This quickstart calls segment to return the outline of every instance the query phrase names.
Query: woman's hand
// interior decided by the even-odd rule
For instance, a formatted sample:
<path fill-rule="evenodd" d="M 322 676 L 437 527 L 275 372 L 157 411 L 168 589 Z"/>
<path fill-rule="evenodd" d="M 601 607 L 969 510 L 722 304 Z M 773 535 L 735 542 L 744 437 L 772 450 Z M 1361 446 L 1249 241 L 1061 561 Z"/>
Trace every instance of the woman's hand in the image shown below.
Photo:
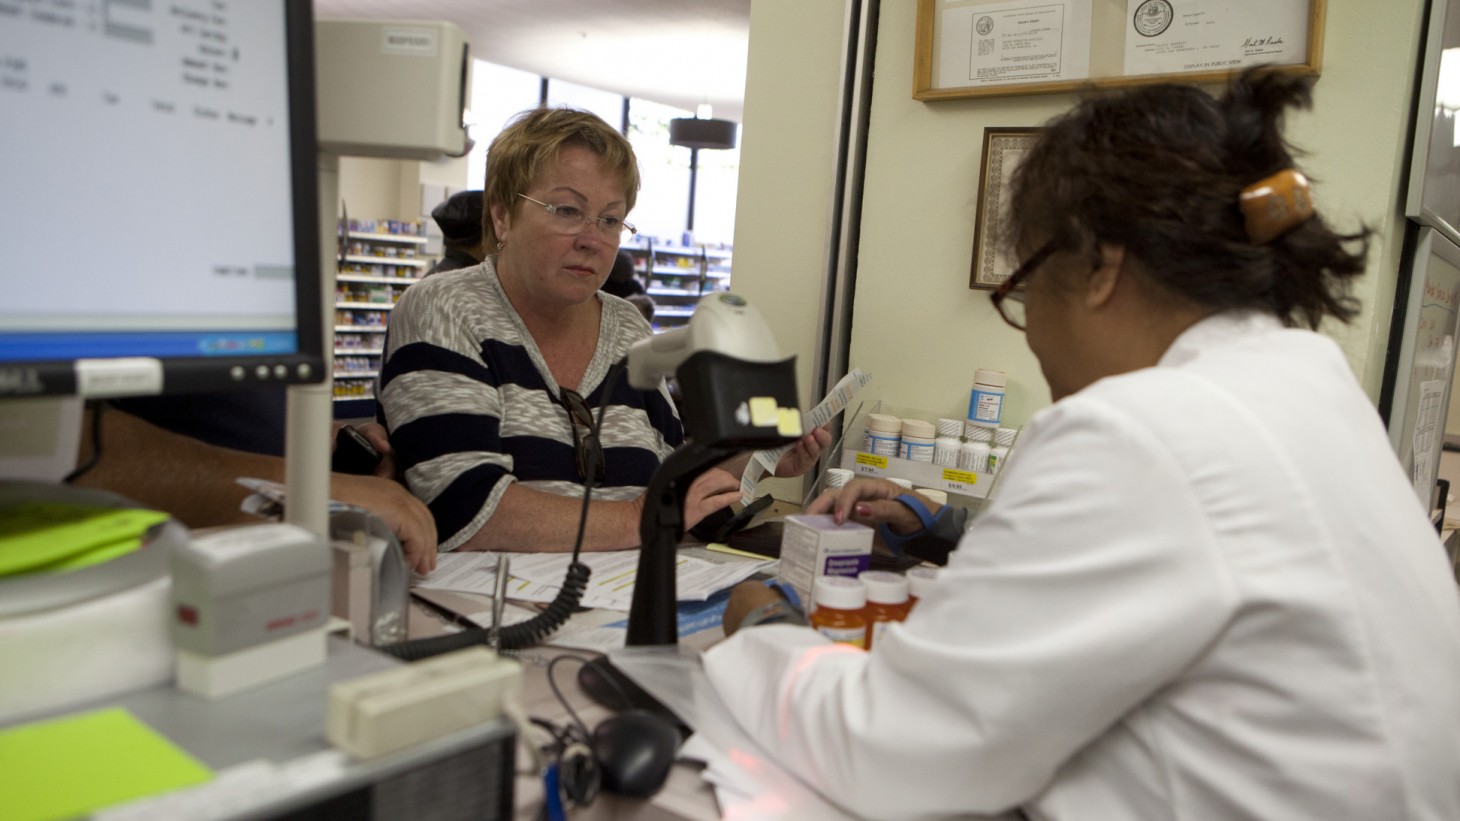
<path fill-rule="evenodd" d="M 781 478 L 801 476 L 815 465 L 823 450 L 831 445 L 831 433 L 823 426 L 814 429 L 803 437 L 778 460 L 774 475 Z"/>
<path fill-rule="evenodd" d="M 886 523 L 896 534 L 914 533 L 922 527 L 920 520 L 908 507 L 895 500 L 898 495 L 913 492 L 886 480 L 859 478 L 838 489 L 826 491 L 811 503 L 806 512 L 810 514 L 832 513 L 836 522 L 843 523 L 849 519 L 871 526 Z M 920 496 L 930 513 L 936 514 L 943 506 Z"/>
<path fill-rule="evenodd" d="M 687 491 L 683 510 L 684 528 L 687 532 L 708 515 L 735 502 L 739 497 L 740 488 L 738 479 L 733 475 L 719 468 L 711 468 L 694 479 Z"/>
<path fill-rule="evenodd" d="M 364 508 L 380 517 L 396 536 L 402 547 L 407 565 L 417 573 L 427 573 L 435 569 L 437 556 L 437 533 L 433 517 L 428 508 L 404 486 L 394 480 L 371 476 L 357 476 L 345 474 L 331 474 L 331 498 Z"/>

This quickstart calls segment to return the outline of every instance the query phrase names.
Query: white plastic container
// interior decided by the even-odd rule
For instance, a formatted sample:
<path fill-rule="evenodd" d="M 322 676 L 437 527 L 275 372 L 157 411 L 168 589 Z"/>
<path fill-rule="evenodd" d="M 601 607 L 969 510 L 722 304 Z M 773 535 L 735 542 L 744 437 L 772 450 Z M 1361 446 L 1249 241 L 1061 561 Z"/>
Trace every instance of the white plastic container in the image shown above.
<path fill-rule="evenodd" d="M 864 427 L 864 438 L 863 451 L 877 455 L 895 457 L 899 455 L 902 424 L 902 420 L 894 415 L 871 413 L 867 415 Z"/>
<path fill-rule="evenodd" d="M 932 463 L 934 458 L 935 444 L 935 429 L 933 424 L 923 420 L 910 418 L 902 420 L 899 457 L 910 461 Z"/>
<path fill-rule="evenodd" d="M 965 424 L 964 435 L 965 441 L 969 441 L 992 445 L 995 433 L 994 429 L 977 425 L 970 421 Z"/>
<path fill-rule="evenodd" d="M 990 473 L 996 473 L 1002 469 L 1006 460 L 1009 450 L 1017 435 L 1017 429 L 999 428 L 995 434 L 995 445 L 990 451 L 988 459 Z"/>
<path fill-rule="evenodd" d="M 983 473 L 989 473 L 989 459 L 991 451 L 991 446 L 987 442 L 969 440 L 963 443 L 960 448 L 958 463 L 958 468 L 962 470 Z"/>
<path fill-rule="evenodd" d="M 977 369 L 975 373 L 974 384 L 970 393 L 968 412 L 968 420 L 979 426 L 996 428 L 1000 425 L 1006 380 L 1004 372 L 991 369 Z"/>
<path fill-rule="evenodd" d="M 853 477 L 853 471 L 842 468 L 829 468 L 826 472 L 825 481 L 824 485 L 826 489 L 835 489 L 845 486 Z"/>
<path fill-rule="evenodd" d="M 958 456 L 964 424 L 963 420 L 946 418 L 940 418 L 936 425 L 936 434 L 933 460 L 934 464 L 952 467 L 957 465 Z"/>
<path fill-rule="evenodd" d="M 906 574 L 909 585 L 909 595 L 916 605 L 916 600 L 921 600 L 931 588 L 938 574 L 938 569 L 926 566 L 918 566 L 909 569 Z"/>

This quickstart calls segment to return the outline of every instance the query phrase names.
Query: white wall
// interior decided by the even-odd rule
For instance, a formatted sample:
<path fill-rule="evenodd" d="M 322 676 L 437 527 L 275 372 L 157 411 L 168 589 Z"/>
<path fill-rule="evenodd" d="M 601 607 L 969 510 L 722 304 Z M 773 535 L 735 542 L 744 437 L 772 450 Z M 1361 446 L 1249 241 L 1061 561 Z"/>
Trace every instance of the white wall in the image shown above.
<path fill-rule="evenodd" d="M 772 329 L 783 353 L 797 355 L 798 389 L 807 408 L 821 398 L 809 396 L 822 282 L 830 247 L 830 221 L 835 181 L 834 148 L 845 0 L 752 0 L 751 27 L 735 231 L 734 288 L 759 309 Z"/>
<path fill-rule="evenodd" d="M 422 218 L 421 185 L 426 184 L 442 185 L 455 189 L 468 188 L 468 162 L 466 158 L 445 158 L 432 162 L 351 157 L 341 157 L 340 162 L 340 196 L 352 219 L 390 219 L 410 221 Z"/>
<path fill-rule="evenodd" d="M 1028 96 L 924 103 L 911 99 L 915 3 L 886 0 L 881 4 L 856 299 L 850 362 L 875 374 L 867 396 L 940 416 L 963 413 L 974 367 L 999 367 L 1009 374 L 1005 419 L 1018 425 L 1050 400 L 1048 391 L 1022 337 L 998 320 L 985 292 L 967 289 L 983 128 L 1037 125 L 1072 105 L 1073 95 Z M 830 148 L 844 4 L 855 0 L 753 0 L 736 246 L 736 287 L 760 305 L 784 350 L 811 357 L 832 184 Z M 1362 315 L 1348 328 L 1326 329 L 1339 341 L 1370 397 L 1378 394 L 1402 239 L 1401 191 L 1423 0 L 1354 3 L 1334 0 L 1328 6 L 1323 73 L 1315 89 L 1315 110 L 1292 116 L 1288 135 L 1304 149 L 1321 211 L 1340 229 L 1355 229 L 1362 220 L 1377 231 L 1368 273 L 1355 293 L 1364 303 Z"/>

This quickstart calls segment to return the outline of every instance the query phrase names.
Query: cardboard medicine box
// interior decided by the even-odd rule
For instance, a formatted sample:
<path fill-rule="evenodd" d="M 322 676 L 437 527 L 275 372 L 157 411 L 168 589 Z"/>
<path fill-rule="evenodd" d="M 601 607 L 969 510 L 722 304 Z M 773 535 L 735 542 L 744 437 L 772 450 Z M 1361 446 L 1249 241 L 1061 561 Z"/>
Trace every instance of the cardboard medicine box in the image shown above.
<path fill-rule="evenodd" d="M 872 528 L 850 521 L 838 525 L 831 514 L 815 515 L 792 515 L 785 518 L 782 539 L 778 579 L 794 588 L 807 612 L 814 608 L 813 592 L 816 580 L 823 576 L 844 576 L 854 578 L 869 568 L 874 532 Z"/>

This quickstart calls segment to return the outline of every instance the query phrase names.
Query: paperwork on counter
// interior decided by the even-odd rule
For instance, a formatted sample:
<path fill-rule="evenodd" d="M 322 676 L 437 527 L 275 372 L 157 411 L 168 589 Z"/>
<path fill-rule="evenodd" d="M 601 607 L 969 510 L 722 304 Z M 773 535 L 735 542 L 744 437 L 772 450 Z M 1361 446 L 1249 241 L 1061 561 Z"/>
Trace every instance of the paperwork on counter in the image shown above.
<path fill-rule="evenodd" d="M 557 595 L 571 558 L 570 554 L 554 553 L 470 552 L 440 554 L 435 571 L 415 578 L 413 588 L 472 593 L 491 596 L 495 585 L 497 556 L 507 554 L 511 559 L 507 598 L 511 601 L 549 603 Z M 759 572 L 773 572 L 774 560 L 757 561 L 711 552 L 702 548 L 681 549 L 677 555 L 677 592 L 679 601 L 701 601 Z M 626 612 L 629 610 L 639 559 L 638 550 L 582 554 L 579 559 L 593 570 L 580 607 Z"/>

